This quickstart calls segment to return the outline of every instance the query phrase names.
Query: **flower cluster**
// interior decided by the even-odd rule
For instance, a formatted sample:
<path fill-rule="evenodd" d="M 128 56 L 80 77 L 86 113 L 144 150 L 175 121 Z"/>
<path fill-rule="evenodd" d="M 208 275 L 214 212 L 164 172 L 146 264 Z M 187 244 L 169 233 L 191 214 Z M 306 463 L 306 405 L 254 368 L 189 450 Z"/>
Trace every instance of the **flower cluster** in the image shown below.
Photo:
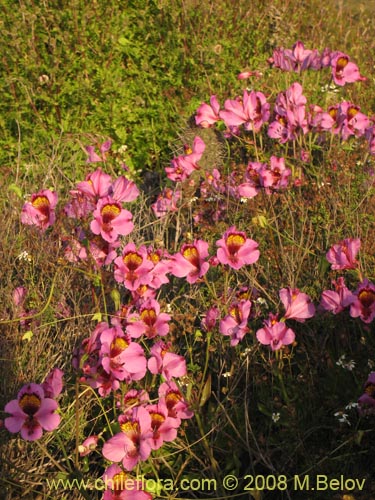
<path fill-rule="evenodd" d="M 343 86 L 347 83 L 366 80 L 360 73 L 357 65 L 350 61 L 350 56 L 339 51 L 331 51 L 326 47 L 321 54 L 317 49 L 310 50 L 305 48 L 301 41 L 297 41 L 291 49 L 278 48 L 274 50 L 273 55 L 268 61 L 273 67 L 278 68 L 284 71 L 300 72 L 309 69 L 318 70 L 328 67 L 330 68 L 332 77 L 336 85 Z"/>
<path fill-rule="evenodd" d="M 323 310 L 338 314 L 347 309 L 349 309 L 350 316 L 354 318 L 358 317 L 365 323 L 371 323 L 375 317 L 375 285 L 366 278 L 359 283 L 356 290 L 352 291 L 347 288 L 343 276 L 332 282 L 335 290 L 323 290 L 320 305 Z M 358 270 L 359 264 L 356 258 L 361 246 L 360 238 L 346 238 L 331 247 L 325 256 L 331 265 L 331 269 L 336 271 L 351 270 Z"/>

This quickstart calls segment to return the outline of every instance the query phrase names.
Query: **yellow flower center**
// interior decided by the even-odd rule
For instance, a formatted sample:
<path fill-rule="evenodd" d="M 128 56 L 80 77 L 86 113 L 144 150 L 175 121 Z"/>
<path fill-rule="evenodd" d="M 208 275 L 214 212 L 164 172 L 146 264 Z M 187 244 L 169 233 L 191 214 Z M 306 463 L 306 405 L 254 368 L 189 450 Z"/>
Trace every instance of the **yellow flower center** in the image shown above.
<path fill-rule="evenodd" d="M 110 355 L 112 358 L 116 357 L 124 351 L 128 346 L 129 345 L 127 341 L 122 337 L 116 337 L 112 342 L 110 348 Z"/>
<path fill-rule="evenodd" d="M 231 233 L 233 234 L 229 234 L 226 240 L 226 244 L 230 254 L 234 255 L 235 254 L 236 254 L 245 243 L 246 240 L 242 234 L 235 234 Z"/>
<path fill-rule="evenodd" d="M 130 271 L 134 271 L 142 264 L 143 260 L 142 256 L 135 252 L 129 252 L 124 255 L 123 260 L 124 264 L 127 266 Z"/>

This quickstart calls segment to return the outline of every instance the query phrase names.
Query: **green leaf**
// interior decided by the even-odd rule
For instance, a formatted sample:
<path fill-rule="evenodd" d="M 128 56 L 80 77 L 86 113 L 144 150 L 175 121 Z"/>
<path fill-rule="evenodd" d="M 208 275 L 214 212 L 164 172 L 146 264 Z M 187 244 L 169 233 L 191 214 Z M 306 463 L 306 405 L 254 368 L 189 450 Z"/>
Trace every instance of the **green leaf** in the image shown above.
<path fill-rule="evenodd" d="M 22 335 L 22 340 L 28 340 L 26 341 L 30 342 L 32 337 L 33 337 L 33 333 L 30 329 L 29 331 L 25 332 L 23 336 Z"/>

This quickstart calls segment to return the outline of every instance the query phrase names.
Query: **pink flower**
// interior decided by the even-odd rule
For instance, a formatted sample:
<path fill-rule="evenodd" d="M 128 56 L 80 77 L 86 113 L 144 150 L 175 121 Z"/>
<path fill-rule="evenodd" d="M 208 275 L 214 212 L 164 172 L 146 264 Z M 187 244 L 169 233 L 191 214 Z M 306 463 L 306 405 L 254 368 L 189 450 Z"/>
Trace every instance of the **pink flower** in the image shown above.
<path fill-rule="evenodd" d="M 231 346 L 234 346 L 238 344 L 249 330 L 247 324 L 250 313 L 251 307 L 251 301 L 247 300 L 240 300 L 240 301 L 231 305 L 229 309 L 229 314 L 223 318 L 220 322 L 219 330 L 221 334 L 231 337 Z"/>
<path fill-rule="evenodd" d="M 152 276 L 150 273 L 154 266 L 152 262 L 148 258 L 147 250 L 145 246 L 142 246 L 137 250 L 134 243 L 128 243 L 124 248 L 121 256 L 117 257 L 114 262 L 116 267 L 114 274 L 115 280 L 119 282 L 123 282 L 126 288 L 131 291 L 135 290 L 142 285 L 148 284 L 152 281 Z"/>
<path fill-rule="evenodd" d="M 269 319 L 264 321 L 264 327 L 256 332 L 256 336 L 259 342 L 264 345 L 269 345 L 273 351 L 278 350 L 284 346 L 293 343 L 295 339 L 295 334 L 292 329 L 288 328 L 284 322 L 278 322 L 276 318 L 271 315 Z"/>
<path fill-rule="evenodd" d="M 178 210 L 177 203 L 181 196 L 181 192 L 178 190 L 173 190 L 169 188 L 165 188 L 158 196 L 156 202 L 151 205 L 151 207 L 157 217 L 161 217 L 165 216 L 168 212 L 174 212 Z"/>
<path fill-rule="evenodd" d="M 371 323 L 375 317 L 375 285 L 367 280 L 369 279 L 364 279 L 362 283 L 358 287 L 354 294 L 354 300 L 351 304 L 350 311 L 350 317 L 359 317 L 365 323 Z"/>
<path fill-rule="evenodd" d="M 209 332 L 213 330 L 220 315 L 219 309 L 216 306 L 212 306 L 206 313 L 203 318 L 202 322 L 202 326 L 203 326 L 205 330 Z"/>
<path fill-rule="evenodd" d="M 275 120 L 270 125 L 268 131 L 269 137 L 279 139 L 282 144 L 290 140 L 294 140 L 297 138 L 298 132 L 302 131 L 305 135 L 309 129 L 306 114 L 305 106 L 307 101 L 305 96 L 302 94 L 303 90 L 301 85 L 297 82 L 295 82 L 284 92 L 279 93 L 277 97 L 274 109 L 275 113 Z"/>
<path fill-rule="evenodd" d="M 301 41 L 297 41 L 293 46 L 292 50 L 288 49 L 279 48 L 274 51 L 270 62 L 273 66 L 281 69 L 287 71 L 301 72 L 302 70 L 306 70 L 310 68 L 316 70 L 320 69 L 322 65 L 321 57 L 316 49 L 312 50 L 305 49 L 304 45 Z"/>
<path fill-rule="evenodd" d="M 341 52 L 334 52 L 331 57 L 331 63 L 332 73 L 333 79 L 336 85 L 343 86 L 347 83 L 354 83 L 352 82 L 367 80 L 362 76 L 361 76 L 357 65 L 351 62 L 349 56 Z"/>
<path fill-rule="evenodd" d="M 164 336 L 168 334 L 169 330 L 169 326 L 168 322 L 171 320 L 171 316 L 166 313 L 160 313 L 160 305 L 155 299 L 148 299 L 140 308 L 140 314 L 129 315 L 126 331 L 132 338 L 138 338 L 144 334 L 150 339 L 158 336 Z"/>
<path fill-rule="evenodd" d="M 130 472 L 140 461 L 147 460 L 151 452 L 150 440 L 153 435 L 151 427 L 151 417 L 149 413 L 145 408 L 139 406 L 133 409 L 132 417 L 120 415 L 119 420 L 121 432 L 116 434 L 105 443 L 102 451 L 104 457 L 113 462 L 122 462 L 123 467 Z"/>
<path fill-rule="evenodd" d="M 219 112 L 220 106 L 217 99 L 215 95 L 210 96 L 210 105 L 203 103 L 201 105 L 197 110 L 197 115 L 196 113 L 195 120 L 196 124 L 204 128 L 208 128 L 220 120 Z"/>
<path fill-rule="evenodd" d="M 81 445 L 78 448 L 79 453 L 81 457 L 87 456 L 89 454 L 94 450 L 96 449 L 98 443 L 99 437 L 100 436 L 92 435 L 85 439 Z"/>
<path fill-rule="evenodd" d="M 101 363 L 105 371 L 118 380 L 124 380 L 128 381 L 141 379 L 146 375 L 147 363 L 143 349 L 138 343 L 131 342 L 130 337 L 125 335 L 119 325 L 105 330 L 100 334 L 101 350 L 100 348 Z"/>
<path fill-rule="evenodd" d="M 245 182 L 238 186 L 238 192 L 239 196 L 247 198 L 255 197 L 262 188 L 265 188 L 267 193 L 274 182 L 274 178 L 272 174 L 268 169 L 268 165 L 263 163 L 257 162 L 249 162 L 245 174 Z"/>
<path fill-rule="evenodd" d="M 356 269 L 358 266 L 358 262 L 356 259 L 356 257 L 361 245 L 361 242 L 359 238 L 354 239 L 352 238 L 347 238 L 332 246 L 326 255 L 327 260 L 331 265 L 331 269 L 333 270 Z"/>
<path fill-rule="evenodd" d="M 321 300 L 320 305 L 323 309 L 327 311 L 331 311 L 333 314 L 337 314 L 344 310 L 347 307 L 352 304 L 356 297 L 346 286 L 343 277 L 339 277 L 337 281 L 332 281 L 332 283 L 335 287 L 335 291 L 331 290 L 326 290 L 322 292 Z"/>
<path fill-rule="evenodd" d="M 130 389 L 124 396 L 122 404 L 119 401 L 117 404 L 118 407 L 123 407 L 123 413 L 128 416 L 131 416 L 134 408 L 138 406 L 145 406 L 149 403 L 150 399 L 149 394 L 144 390 Z"/>
<path fill-rule="evenodd" d="M 38 193 L 32 195 L 31 201 L 25 203 L 22 209 L 21 216 L 21 223 L 28 225 L 34 225 L 39 227 L 43 232 L 55 222 L 55 208 L 57 204 L 58 198 L 56 193 L 47 189 L 39 191 Z"/>
<path fill-rule="evenodd" d="M 208 256 L 208 243 L 201 240 L 196 240 L 191 244 L 183 244 L 180 253 L 173 255 L 170 260 L 170 271 L 174 276 L 181 277 L 186 277 L 188 283 L 192 284 L 205 275 L 209 268 L 209 263 L 205 260 Z"/>
<path fill-rule="evenodd" d="M 313 317 L 315 313 L 315 307 L 308 295 L 304 293 L 299 291 L 298 289 L 284 288 L 279 291 L 280 300 L 281 300 L 286 310 L 286 311 L 283 317 L 286 319 L 295 319 L 296 321 L 303 322 L 305 321 L 305 319 Z"/>
<path fill-rule="evenodd" d="M 12 297 L 14 305 L 15 305 L 17 309 L 19 308 L 23 310 L 23 305 L 25 301 L 27 294 L 27 290 L 25 287 L 21 286 L 14 289 Z"/>
<path fill-rule="evenodd" d="M 89 156 L 88 155 L 87 163 L 101 162 L 106 160 L 106 155 L 105 153 L 110 150 L 112 142 L 111 140 L 106 140 L 103 144 L 99 145 L 99 151 L 102 155 L 100 157 L 95 151 L 95 147 L 93 146 L 86 146 L 85 148 Z"/>
<path fill-rule="evenodd" d="M 57 368 L 53 368 L 49 373 L 46 378 L 44 382 L 42 383 L 42 387 L 44 391 L 45 397 L 54 399 L 59 396 L 62 391 L 63 385 L 63 380 L 62 380 L 64 373 L 61 369 Z"/>
<path fill-rule="evenodd" d="M 56 412 L 58 406 L 57 402 L 50 398 L 45 398 L 43 387 L 35 383 L 31 383 L 24 386 L 19 392 L 16 400 L 13 400 L 6 404 L 5 411 L 12 416 L 5 418 L 4 424 L 8 431 L 14 433 L 20 432 L 22 438 L 29 441 L 33 441 L 41 438 L 43 430 L 52 431 L 57 428 L 60 422 L 60 416 Z"/>
<path fill-rule="evenodd" d="M 271 186 L 265 185 L 265 190 L 267 194 L 271 194 L 273 190 L 278 190 L 286 188 L 288 184 L 288 179 L 291 174 L 292 173 L 290 169 L 286 168 L 284 158 L 279 158 L 275 156 L 271 156 L 270 161 L 270 167 L 268 171 L 267 181 L 269 182 L 269 178 L 271 178 Z"/>
<path fill-rule="evenodd" d="M 131 221 L 132 215 L 128 210 L 122 209 L 121 204 L 110 197 L 100 198 L 97 204 L 96 208 L 93 213 L 94 219 L 90 225 L 91 231 L 95 234 L 100 234 L 105 241 L 112 242 L 116 241 L 119 235 L 128 235 L 133 230 L 134 225 Z"/>
<path fill-rule="evenodd" d="M 225 233 L 222 239 L 218 240 L 216 243 L 219 248 L 217 251 L 217 258 L 221 264 L 226 264 L 235 269 L 240 269 L 243 265 L 254 264 L 259 258 L 260 253 L 258 249 L 258 243 L 251 239 L 247 238 L 244 232 L 237 231 L 233 225 Z"/>
<path fill-rule="evenodd" d="M 116 464 L 113 464 L 108 467 L 104 473 L 103 478 L 106 490 L 104 491 L 103 500 L 152 500 L 152 495 L 149 493 L 142 490 L 142 482 L 133 478 L 123 471 L 121 467 Z"/>
<path fill-rule="evenodd" d="M 153 375 L 161 373 L 167 381 L 170 381 L 172 377 L 180 377 L 185 376 L 187 372 L 186 367 L 186 361 L 183 356 L 170 352 L 171 344 L 160 341 L 154 344 L 151 348 L 151 356 L 148 361 L 148 369 Z"/>
<path fill-rule="evenodd" d="M 191 175 L 193 171 L 198 170 L 200 167 L 196 164 L 201 158 L 206 146 L 203 140 L 198 136 L 194 138 L 193 147 L 185 146 L 185 155 L 181 155 L 175 158 L 171 162 L 171 167 L 166 167 L 165 169 L 168 178 L 175 182 L 180 182 L 185 180 Z"/>
<path fill-rule="evenodd" d="M 161 384 L 158 391 L 160 404 L 165 404 L 168 410 L 168 416 L 175 418 L 180 422 L 181 419 L 188 419 L 193 417 L 194 413 L 189 408 L 189 406 L 175 382 L 170 381 Z"/>
<path fill-rule="evenodd" d="M 100 198 L 108 196 L 112 181 L 111 176 L 105 173 L 99 168 L 95 171 L 87 175 L 86 180 L 82 181 L 77 184 L 77 190 L 81 192 L 91 199 L 95 202 Z"/>
<path fill-rule="evenodd" d="M 220 111 L 220 116 L 228 127 L 237 126 L 244 124 L 245 129 L 257 132 L 261 129 L 262 125 L 269 120 L 270 112 L 270 106 L 262 92 L 258 92 L 252 91 L 248 92 L 244 89 L 243 99 L 238 98 L 235 100 L 226 100 L 224 106 L 226 110 Z"/>
<path fill-rule="evenodd" d="M 129 180 L 125 176 L 120 176 L 112 184 L 109 189 L 109 193 L 112 199 L 120 203 L 123 202 L 130 202 L 135 200 L 139 195 L 139 191 L 137 187 L 133 181 Z"/>
<path fill-rule="evenodd" d="M 177 436 L 177 429 L 181 423 L 177 419 L 169 416 L 168 413 L 168 409 L 165 403 L 159 402 L 158 404 L 150 405 L 146 408 L 151 417 L 151 426 L 153 434 L 150 443 L 152 449 L 155 450 L 159 449 L 165 442 L 170 442 L 175 440 Z"/>
<path fill-rule="evenodd" d="M 340 113 L 339 119 L 341 127 L 341 135 L 344 140 L 347 140 L 349 136 L 355 135 L 356 137 L 364 135 L 366 130 L 370 126 L 370 121 L 367 116 L 360 112 L 360 107 L 348 102 L 342 102 L 339 109 Z"/>

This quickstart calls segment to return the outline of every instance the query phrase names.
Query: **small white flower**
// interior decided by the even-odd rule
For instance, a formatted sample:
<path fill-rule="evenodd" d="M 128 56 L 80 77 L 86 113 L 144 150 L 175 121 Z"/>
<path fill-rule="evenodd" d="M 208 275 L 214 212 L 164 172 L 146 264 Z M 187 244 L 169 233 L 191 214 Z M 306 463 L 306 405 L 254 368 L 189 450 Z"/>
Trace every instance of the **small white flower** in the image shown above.
<path fill-rule="evenodd" d="M 23 251 L 17 256 L 17 260 L 21 260 L 31 262 L 32 258 L 27 251 Z"/>
<path fill-rule="evenodd" d="M 242 357 L 246 357 L 248 354 L 252 352 L 252 349 L 249 347 L 245 349 L 241 354 Z"/>
<path fill-rule="evenodd" d="M 349 425 L 349 426 L 351 425 L 348 419 L 348 415 L 341 411 L 339 411 L 334 414 L 334 416 L 339 419 L 337 420 L 341 423 L 345 423 Z"/>
<path fill-rule="evenodd" d="M 336 365 L 340 366 L 344 369 L 351 371 L 354 369 L 356 364 L 354 360 L 346 360 L 346 356 L 347 355 L 343 354 L 336 363 Z"/>
<path fill-rule="evenodd" d="M 231 377 L 232 376 L 231 372 L 226 372 L 221 375 L 225 378 Z"/>
<path fill-rule="evenodd" d="M 355 408 L 359 407 L 358 406 L 358 403 L 354 402 L 350 402 L 350 403 L 347 404 L 349 405 L 346 405 L 345 409 L 348 410 Z"/>
<path fill-rule="evenodd" d="M 267 305 L 267 301 L 264 298 L 260 297 L 256 299 L 255 303 L 260 305 L 263 306 L 263 305 L 265 306 Z"/>
<path fill-rule="evenodd" d="M 240 198 L 240 203 L 247 203 L 248 199 L 249 198 L 243 197 Z"/>
<path fill-rule="evenodd" d="M 374 363 L 373 361 L 369 359 L 367 363 L 368 367 L 371 369 L 373 369 L 375 364 Z"/>
<path fill-rule="evenodd" d="M 273 422 L 275 423 L 279 421 L 280 417 L 280 413 L 278 412 L 276 413 L 272 413 L 272 417 L 271 417 Z"/>
<path fill-rule="evenodd" d="M 193 197 L 189 200 L 188 204 L 190 205 L 197 201 L 198 199 L 197 197 Z"/>

